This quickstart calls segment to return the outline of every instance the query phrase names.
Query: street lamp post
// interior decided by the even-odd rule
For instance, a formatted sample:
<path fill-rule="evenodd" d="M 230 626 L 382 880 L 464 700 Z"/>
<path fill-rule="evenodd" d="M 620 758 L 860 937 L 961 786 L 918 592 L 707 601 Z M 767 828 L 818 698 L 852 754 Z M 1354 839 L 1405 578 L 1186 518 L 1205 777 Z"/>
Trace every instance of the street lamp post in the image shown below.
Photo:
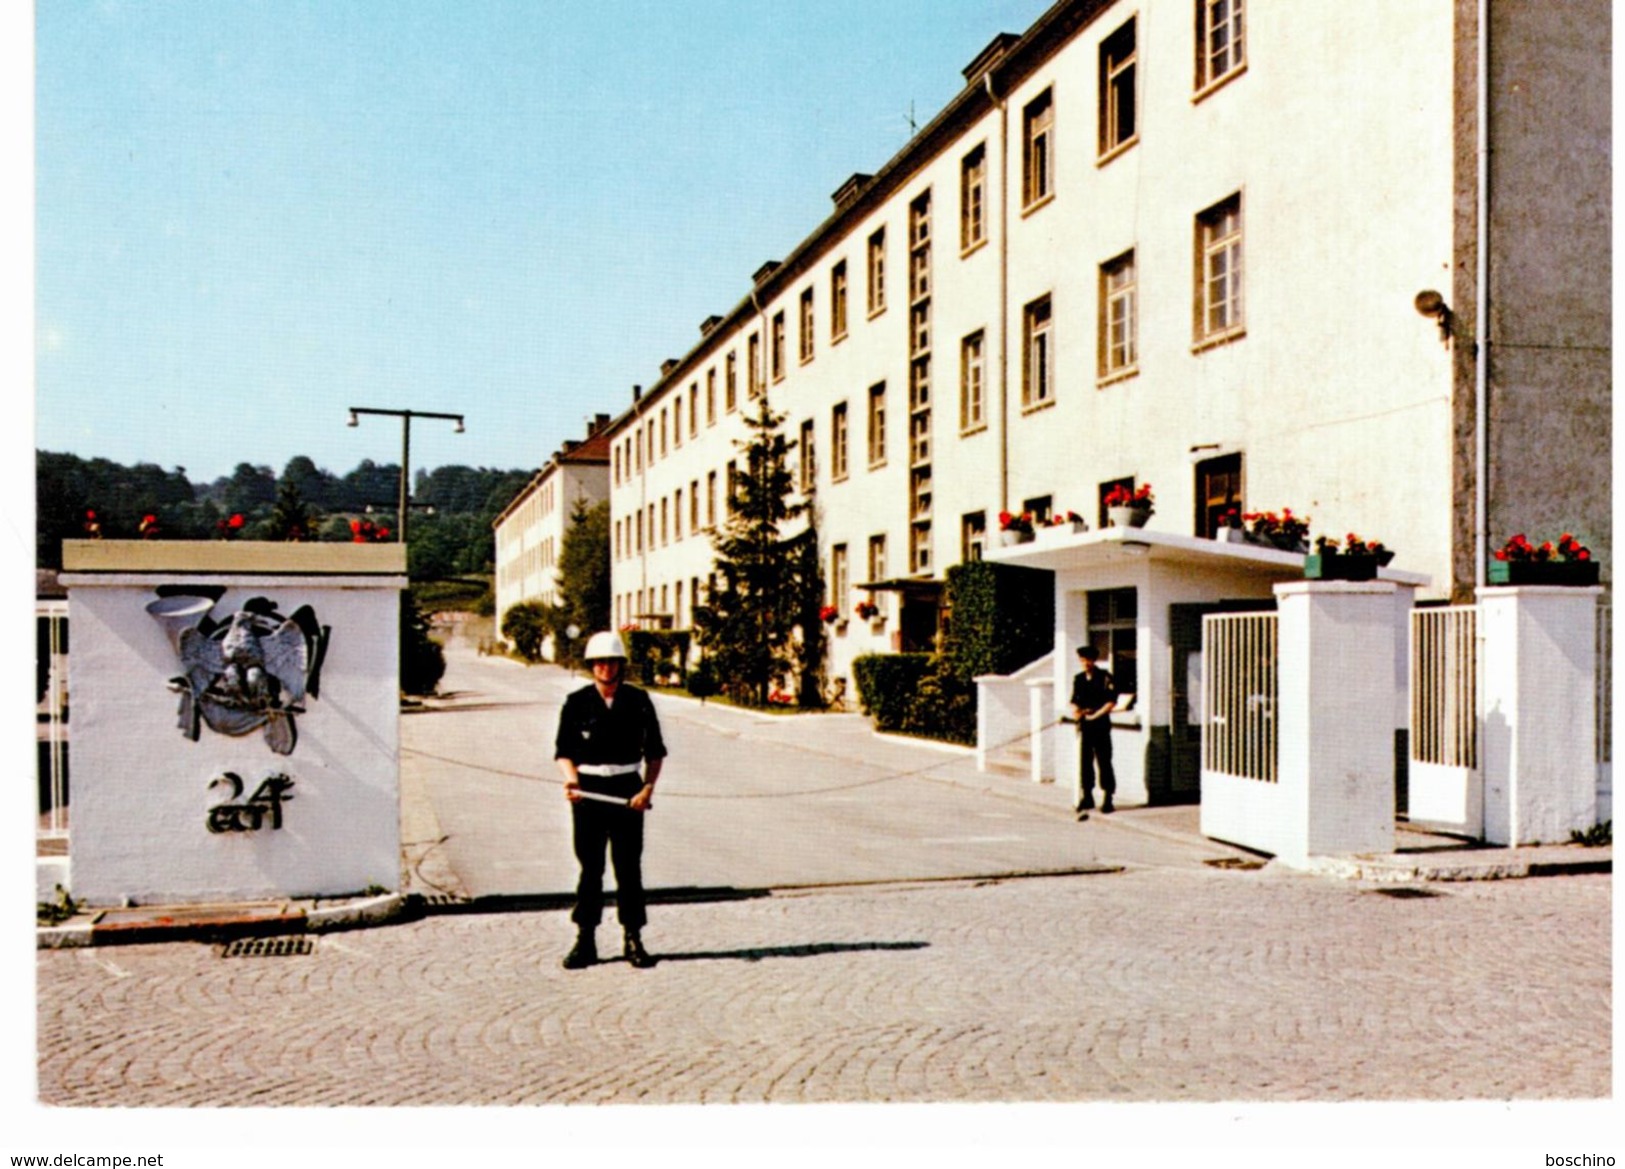
<path fill-rule="evenodd" d="M 395 409 L 351 407 L 349 411 L 348 427 L 359 426 L 359 415 L 366 414 L 400 417 L 402 421 L 402 451 L 399 488 L 397 529 L 399 540 L 403 545 L 407 542 L 410 486 L 409 469 L 411 420 L 415 417 L 450 420 L 455 422 L 454 433 L 465 433 L 464 417 L 460 414 L 442 413 Z"/>

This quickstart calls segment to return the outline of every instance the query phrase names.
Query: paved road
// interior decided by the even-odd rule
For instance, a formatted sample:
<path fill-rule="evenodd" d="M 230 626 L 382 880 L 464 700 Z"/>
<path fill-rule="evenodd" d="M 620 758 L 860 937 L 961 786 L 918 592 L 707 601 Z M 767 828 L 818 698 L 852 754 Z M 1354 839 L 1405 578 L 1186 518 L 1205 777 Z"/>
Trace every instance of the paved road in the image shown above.
<path fill-rule="evenodd" d="M 1066 785 L 1038 785 L 1005 775 L 979 776 L 966 752 L 877 738 L 862 715 L 776 716 L 661 696 L 656 702 L 672 753 L 647 825 L 646 880 L 651 887 L 757 888 L 1073 869 L 1122 863 L 1188 865 L 1241 853 L 1218 843 L 1161 839 L 1097 818 L 1082 826 L 1072 819 Z M 568 813 L 551 753 L 558 707 L 567 691 L 586 682 L 553 667 L 527 669 L 507 659 L 481 658 L 456 645 L 449 654 L 444 699 L 403 720 L 403 788 L 427 792 L 459 894 L 477 895 L 565 893 L 575 886 Z"/>
<path fill-rule="evenodd" d="M 1610 877 L 1604 876 L 1387 887 L 1289 873 L 1208 867 L 1234 849 L 1157 829 L 1160 811 L 1073 823 L 1064 789 L 978 774 L 963 756 L 874 738 L 856 717 L 775 719 L 663 699 L 675 759 L 650 822 L 650 885 L 730 887 L 741 895 L 656 906 L 645 938 L 662 963 L 641 973 L 618 961 L 570 974 L 557 965 L 574 932 L 563 910 L 455 915 L 319 937 L 308 955 L 232 957 L 201 941 L 38 953 L 39 1097 L 48 1104 L 176 1105 L 906 1101 L 1230 1101 L 1586 1098 L 1611 1091 Z M 471 894 L 563 892 L 571 887 L 566 810 L 549 757 L 555 705 L 573 682 L 562 673 L 453 653 L 450 699 L 404 721 L 408 857 L 448 888 Z"/>
<path fill-rule="evenodd" d="M 1354 883 L 1268 872 L 1137 869 L 1114 874 L 815 892 L 660 907 L 648 933 L 663 962 L 641 973 L 618 961 L 571 974 L 557 966 L 571 929 L 562 912 L 434 917 L 412 924 L 322 937 L 305 957 L 223 957 L 199 942 L 39 953 L 40 1096 L 50 1104 L 182 1105 L 904 1101 L 1274 1101 L 1596 1097 L 1610 1092 L 1609 884 L 1606 876 L 1445 885 L 1405 899 Z"/>

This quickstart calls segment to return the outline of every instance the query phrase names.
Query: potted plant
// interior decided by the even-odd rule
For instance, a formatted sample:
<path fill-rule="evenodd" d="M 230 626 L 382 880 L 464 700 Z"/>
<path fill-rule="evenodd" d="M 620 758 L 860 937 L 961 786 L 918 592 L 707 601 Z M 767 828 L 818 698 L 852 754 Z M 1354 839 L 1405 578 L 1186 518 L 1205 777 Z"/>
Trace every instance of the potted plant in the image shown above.
<path fill-rule="evenodd" d="M 1550 540 L 1535 546 L 1522 534 L 1513 535 L 1495 555 L 1488 567 L 1488 580 L 1491 585 L 1559 585 L 1575 587 L 1591 586 L 1598 584 L 1600 567 L 1588 548 L 1579 542 L 1572 533 L 1563 533 L 1555 545 Z"/>
<path fill-rule="evenodd" d="M 1290 552 L 1307 553 L 1311 516 L 1296 516 L 1288 507 L 1278 512 L 1270 511 L 1246 513 L 1241 517 L 1247 526 L 1245 538 L 1250 542 Z"/>
<path fill-rule="evenodd" d="M 1055 513 L 1043 526 L 1043 535 L 1048 538 L 1058 538 L 1062 535 L 1075 535 L 1088 531 L 1088 525 L 1077 513 L 1070 511 Z"/>
<path fill-rule="evenodd" d="M 861 620 L 873 620 L 879 616 L 880 612 L 878 604 L 870 601 L 864 601 L 856 604 L 853 611 Z"/>
<path fill-rule="evenodd" d="M 1384 566 L 1392 560 L 1394 554 L 1378 541 L 1367 541 L 1353 533 L 1348 533 L 1341 545 L 1337 539 L 1324 536 L 1316 538 L 1316 551 L 1305 557 L 1304 574 L 1306 579 L 1320 580 L 1365 581 L 1374 580 L 1380 567 Z"/>
<path fill-rule="evenodd" d="M 1119 484 L 1108 492 L 1104 501 L 1110 526 L 1142 528 L 1154 511 L 1152 488 L 1149 483 L 1136 489 Z"/>
<path fill-rule="evenodd" d="M 834 624 L 839 618 L 839 609 L 834 605 L 823 605 L 819 612 L 820 621 L 826 624 Z"/>
<path fill-rule="evenodd" d="M 1248 534 L 1243 525 L 1242 513 L 1238 507 L 1231 507 L 1221 514 L 1214 539 L 1220 542 L 1235 543 L 1248 542 Z"/>
<path fill-rule="evenodd" d="M 1034 532 L 1034 520 L 1031 512 L 1012 513 L 1007 511 L 1001 511 L 999 518 L 1001 544 L 1006 546 L 1032 541 Z"/>

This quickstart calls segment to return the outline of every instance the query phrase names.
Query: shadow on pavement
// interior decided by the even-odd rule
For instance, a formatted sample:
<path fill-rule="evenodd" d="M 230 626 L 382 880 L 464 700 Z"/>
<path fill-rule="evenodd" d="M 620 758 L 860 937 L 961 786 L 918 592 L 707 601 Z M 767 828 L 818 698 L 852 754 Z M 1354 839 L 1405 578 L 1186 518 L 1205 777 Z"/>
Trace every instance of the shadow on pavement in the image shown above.
<path fill-rule="evenodd" d="M 928 948 L 929 943 L 921 941 L 896 942 L 815 943 L 787 946 L 776 946 L 724 951 L 700 951 L 681 953 L 664 952 L 657 955 L 659 962 L 694 961 L 732 959 L 754 962 L 767 958 L 794 958 L 819 956 L 827 954 L 878 951 L 910 951 Z"/>
<path fill-rule="evenodd" d="M 421 898 L 421 912 L 429 914 L 472 914 L 547 911 L 570 909 L 575 905 L 575 894 L 568 893 L 492 894 L 468 900 L 430 895 Z M 771 889 L 759 888 L 676 886 L 646 890 L 645 898 L 648 905 L 732 901 L 772 897 Z M 606 908 L 617 904 L 614 890 L 605 893 Z"/>

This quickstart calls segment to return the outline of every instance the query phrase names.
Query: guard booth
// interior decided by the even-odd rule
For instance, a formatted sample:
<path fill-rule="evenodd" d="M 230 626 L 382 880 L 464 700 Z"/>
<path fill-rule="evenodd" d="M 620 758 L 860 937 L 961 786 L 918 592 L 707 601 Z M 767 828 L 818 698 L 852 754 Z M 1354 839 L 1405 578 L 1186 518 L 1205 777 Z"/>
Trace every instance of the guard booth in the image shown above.
<path fill-rule="evenodd" d="M 1208 539 L 1142 528 L 1110 527 L 1080 533 L 1063 527 L 1040 529 L 1031 541 L 987 549 L 988 560 L 1050 570 L 1056 575 L 1056 633 L 1043 726 L 1034 725 L 1035 757 L 1047 760 L 1044 777 L 1075 784 L 1078 768 L 1078 737 L 1067 728 L 1047 733 L 1067 710 L 1078 645 L 1093 644 L 1125 694 L 1112 718 L 1114 765 L 1119 806 L 1195 803 L 1200 799 L 1204 669 L 1201 621 L 1207 614 L 1273 610 L 1275 584 L 1303 580 L 1304 555 L 1255 544 Z M 1397 584 L 1396 623 L 1426 577 L 1383 568 L 1380 578 Z M 1394 742 L 1401 742 L 1408 712 L 1396 701 L 1391 721 Z M 1394 677 L 1403 678 L 1403 655 L 1393 663 Z M 1037 738 L 1048 733 L 1048 744 L 1039 749 Z"/>
<path fill-rule="evenodd" d="M 69 688 L 73 696 L 74 804 L 69 843 L 68 891 L 88 906 L 335 897 L 400 887 L 398 746 L 400 591 L 408 584 L 401 545 L 228 542 L 67 541 L 62 575 L 74 616 Z"/>

